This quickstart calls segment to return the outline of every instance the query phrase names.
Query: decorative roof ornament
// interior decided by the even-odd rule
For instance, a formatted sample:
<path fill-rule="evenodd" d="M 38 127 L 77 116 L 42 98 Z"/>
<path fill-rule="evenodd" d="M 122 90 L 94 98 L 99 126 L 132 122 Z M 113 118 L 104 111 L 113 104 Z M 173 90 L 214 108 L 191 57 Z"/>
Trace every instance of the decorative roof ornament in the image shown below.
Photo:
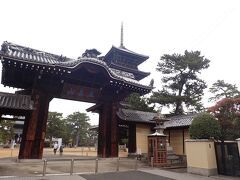
<path fill-rule="evenodd" d="M 83 52 L 82 57 L 93 58 L 97 58 L 97 56 L 101 54 L 98 50 L 94 49 L 86 49 L 84 53 Z"/>
<path fill-rule="evenodd" d="M 7 41 L 5 41 L 1 46 L 1 51 L 6 54 L 8 53 L 9 49 L 8 44 L 7 46 Z"/>
<path fill-rule="evenodd" d="M 62 55 L 58 57 L 58 60 L 61 62 L 65 62 L 67 59 L 67 57 Z"/>
<path fill-rule="evenodd" d="M 152 87 L 154 87 L 154 79 L 151 79 L 149 86 Z M 161 110 L 160 111 L 161 113 Z"/>
<path fill-rule="evenodd" d="M 123 21 L 121 24 L 121 37 L 120 48 L 125 48 L 123 44 Z"/>

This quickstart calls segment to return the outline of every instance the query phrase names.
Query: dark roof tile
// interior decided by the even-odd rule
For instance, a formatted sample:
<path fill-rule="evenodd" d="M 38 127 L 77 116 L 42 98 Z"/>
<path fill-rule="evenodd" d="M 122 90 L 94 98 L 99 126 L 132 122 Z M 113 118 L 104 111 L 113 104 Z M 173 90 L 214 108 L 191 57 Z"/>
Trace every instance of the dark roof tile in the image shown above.
<path fill-rule="evenodd" d="M 156 122 L 152 121 L 155 116 L 157 116 L 157 113 L 150 112 L 146 112 L 134 110 L 128 109 L 120 109 L 118 113 L 117 114 L 120 119 L 131 122 L 149 123 L 153 124 Z M 169 117 L 169 121 L 166 121 L 164 124 L 166 128 L 181 127 L 187 126 L 191 125 L 193 118 L 193 117 L 197 115 L 198 114 L 191 114 L 187 115 L 184 115 Z"/>
<path fill-rule="evenodd" d="M 139 111 L 135 110 L 127 109 L 120 109 L 118 113 L 117 114 L 119 118 L 123 120 L 135 122 L 150 123 L 156 123 L 152 121 L 150 120 L 152 120 L 155 115 L 156 117 L 156 113 L 148 112 Z"/>
<path fill-rule="evenodd" d="M 6 93 L 0 92 L 0 108 L 16 109 L 23 110 L 33 110 L 33 101 L 31 100 L 31 96 L 26 95 L 22 95 Z"/>
<path fill-rule="evenodd" d="M 135 85 L 135 86 L 143 88 L 148 90 L 146 92 L 151 90 L 152 88 L 153 87 L 143 85 L 140 83 L 126 72 L 121 71 L 121 74 L 115 72 L 110 68 L 108 66 L 105 62 L 96 58 L 89 58 L 85 57 L 76 59 L 67 58 L 67 57 L 60 56 L 45 52 L 30 48 L 18 45 L 8 42 L 5 41 L 2 45 L 2 48 L 0 52 L 0 55 L 6 58 L 24 62 L 27 63 L 31 63 L 35 64 L 51 66 L 55 67 L 64 68 L 71 70 L 74 69 L 82 63 L 88 63 L 95 64 L 101 66 L 107 70 L 113 79 L 114 79 Z M 124 74 L 125 76 L 121 75 Z"/>

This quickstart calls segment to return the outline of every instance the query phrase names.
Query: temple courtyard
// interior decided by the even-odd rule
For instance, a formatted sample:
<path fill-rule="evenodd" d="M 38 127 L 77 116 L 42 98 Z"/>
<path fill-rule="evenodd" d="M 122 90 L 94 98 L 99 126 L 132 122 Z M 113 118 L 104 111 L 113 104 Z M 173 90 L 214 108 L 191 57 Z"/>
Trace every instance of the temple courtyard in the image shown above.
<path fill-rule="evenodd" d="M 146 161 L 126 158 L 127 153 L 120 151 L 119 155 L 120 157 L 119 161 L 115 158 L 98 159 L 98 169 L 96 174 L 96 153 L 95 148 L 79 147 L 77 148 L 64 148 L 64 153 L 60 156 L 59 152 L 54 156 L 52 148 L 44 148 L 43 159 L 47 159 L 46 173 L 44 177 L 43 175 L 44 160 L 39 159 L 25 160 L 17 161 L 18 147 L 12 150 L 3 148 L 0 149 L 0 179 L 15 180 L 21 179 L 22 180 L 61 180 L 65 179 L 74 180 L 106 180 L 111 179 L 118 180 L 122 179 L 143 180 L 149 179 L 154 180 L 169 180 L 173 179 L 178 180 L 212 180 L 216 179 L 227 180 L 235 180 L 238 178 L 222 176 L 214 176 L 208 177 L 186 173 L 186 168 L 152 168 L 146 164 Z M 73 173 L 70 177 L 71 159 L 75 159 L 73 169 Z M 137 161 L 137 167 L 135 166 Z"/>

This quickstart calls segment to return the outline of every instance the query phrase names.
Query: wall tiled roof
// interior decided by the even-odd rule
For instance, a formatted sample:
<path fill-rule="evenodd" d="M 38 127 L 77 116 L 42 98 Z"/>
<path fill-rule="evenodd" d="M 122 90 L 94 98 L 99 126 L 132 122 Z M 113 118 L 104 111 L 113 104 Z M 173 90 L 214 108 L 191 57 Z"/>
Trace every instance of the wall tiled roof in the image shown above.
<path fill-rule="evenodd" d="M 22 95 L 6 93 L 0 92 L 0 108 L 16 109 L 23 110 L 32 110 L 34 109 L 33 105 L 33 101 L 31 100 L 31 96 L 26 95 Z"/>
<path fill-rule="evenodd" d="M 152 120 L 155 115 L 156 117 L 156 113 L 148 112 L 139 111 L 135 110 L 127 109 L 120 109 L 118 113 L 117 114 L 120 119 L 127 121 L 137 122 L 146 123 L 154 123 L 152 124 L 156 123 L 150 120 Z"/>
<path fill-rule="evenodd" d="M 198 114 L 194 113 L 196 114 L 183 115 L 175 116 L 168 118 L 171 120 L 164 123 L 164 124 L 166 128 L 174 127 L 178 127 L 189 126 L 191 125 L 193 118 Z"/>
<path fill-rule="evenodd" d="M 120 109 L 118 113 L 117 114 L 120 119 L 125 121 L 132 122 L 147 123 L 154 124 L 153 117 L 157 116 L 157 113 L 147 112 L 139 111 L 128 109 Z M 181 127 L 190 126 L 193 119 L 193 117 L 197 115 L 195 114 L 191 114 L 187 115 L 184 115 L 169 117 L 169 121 L 166 121 L 164 124 L 166 128 Z"/>

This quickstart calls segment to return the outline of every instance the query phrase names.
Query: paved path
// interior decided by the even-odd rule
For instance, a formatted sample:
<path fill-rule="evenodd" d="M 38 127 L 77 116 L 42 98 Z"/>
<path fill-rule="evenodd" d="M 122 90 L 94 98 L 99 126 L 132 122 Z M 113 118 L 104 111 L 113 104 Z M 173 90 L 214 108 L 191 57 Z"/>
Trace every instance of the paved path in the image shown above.
<path fill-rule="evenodd" d="M 55 176 L 43 176 L 45 177 L 40 176 L 36 177 L 37 176 L 33 177 L 7 177 L 1 178 L 1 177 L 0 175 L 0 180 L 86 180 L 86 179 L 80 176 L 76 175 L 72 176 L 66 175 L 59 175 Z"/>
<path fill-rule="evenodd" d="M 129 172 L 124 172 L 110 173 L 106 173 L 95 175 L 83 175 L 81 176 L 88 180 L 174 180 L 169 178 L 168 178 L 157 175 L 152 174 L 144 172 L 138 171 L 127 171 Z"/>
<path fill-rule="evenodd" d="M 153 174 L 170 178 L 176 180 L 217 180 L 215 179 L 222 180 L 238 180 L 240 179 L 239 177 L 223 176 L 214 176 L 208 177 L 194 174 L 186 173 L 182 173 L 172 172 L 164 170 L 159 169 L 155 168 L 157 169 L 140 169 L 140 171 Z"/>
<path fill-rule="evenodd" d="M 151 169 L 145 168 L 138 171 L 136 171 L 116 172 L 104 173 L 85 175 L 77 175 L 71 176 L 67 175 L 49 176 L 41 177 L 43 176 L 33 177 L 1 177 L 0 175 L 0 180 L 52 180 L 130 180 L 182 180 L 239 180 L 240 178 L 239 177 L 221 176 L 215 176 L 209 177 L 192 174 L 186 173 L 173 172 L 164 170 L 156 169 Z"/>

